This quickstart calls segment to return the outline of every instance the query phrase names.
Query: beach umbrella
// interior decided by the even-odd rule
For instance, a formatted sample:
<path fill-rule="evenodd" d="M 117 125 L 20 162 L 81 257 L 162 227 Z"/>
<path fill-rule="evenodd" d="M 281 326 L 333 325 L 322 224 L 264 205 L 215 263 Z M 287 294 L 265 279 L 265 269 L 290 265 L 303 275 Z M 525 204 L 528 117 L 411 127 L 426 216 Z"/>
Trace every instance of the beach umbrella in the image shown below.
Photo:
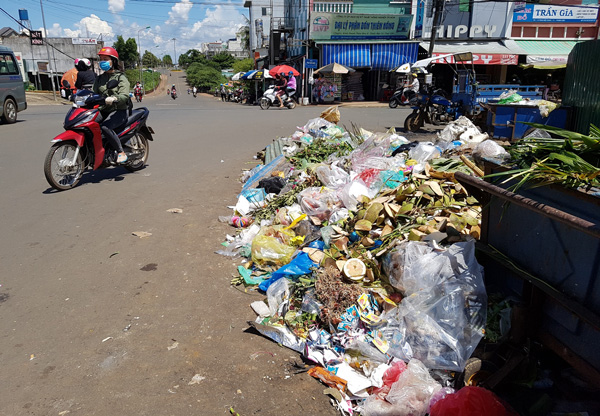
<path fill-rule="evenodd" d="M 411 66 L 409 63 L 405 63 L 396 68 L 390 71 L 393 72 L 407 74 L 411 72 Z"/>
<path fill-rule="evenodd" d="M 317 73 L 326 73 L 345 74 L 350 73 L 356 71 L 354 69 L 334 62 L 318 69 L 314 71 L 315 75 Z"/>
<path fill-rule="evenodd" d="M 239 78 L 242 79 L 252 79 L 252 78 L 257 71 L 258 70 L 254 70 L 247 72 Z"/>
<path fill-rule="evenodd" d="M 292 67 L 288 65 L 279 65 L 269 70 L 269 74 L 273 76 L 274 76 L 279 73 L 284 73 L 287 75 L 290 71 L 292 72 L 294 76 L 299 76 L 300 74 L 297 70 Z"/>
<path fill-rule="evenodd" d="M 253 79 L 258 80 L 273 78 L 268 71 L 262 69 L 260 70 L 259 70 L 254 74 Z"/>
<path fill-rule="evenodd" d="M 246 73 L 244 72 L 239 72 L 235 74 L 234 74 L 231 79 L 234 81 L 238 81 L 242 75 L 243 76 Z"/>

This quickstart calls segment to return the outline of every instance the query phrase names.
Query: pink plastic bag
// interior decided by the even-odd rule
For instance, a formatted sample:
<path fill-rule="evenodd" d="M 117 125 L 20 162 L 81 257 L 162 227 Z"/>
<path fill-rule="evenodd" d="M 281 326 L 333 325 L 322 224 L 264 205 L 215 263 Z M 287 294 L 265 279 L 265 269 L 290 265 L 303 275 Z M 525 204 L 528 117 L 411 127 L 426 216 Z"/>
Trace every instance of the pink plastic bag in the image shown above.
<path fill-rule="evenodd" d="M 497 396 L 490 391 L 480 387 L 471 386 L 467 386 L 455 393 L 451 394 L 440 400 L 431 407 L 430 416 L 479 416 L 483 415 L 488 416 L 517 416 L 518 414 L 511 410 L 507 409 Z"/>
<path fill-rule="evenodd" d="M 370 393 L 379 396 L 382 400 L 387 396 L 393 383 L 396 382 L 402 373 L 402 372 L 406 370 L 407 366 L 404 361 L 399 360 L 399 361 L 394 362 L 392 366 L 385 371 L 382 378 L 383 386 L 375 389 Z"/>

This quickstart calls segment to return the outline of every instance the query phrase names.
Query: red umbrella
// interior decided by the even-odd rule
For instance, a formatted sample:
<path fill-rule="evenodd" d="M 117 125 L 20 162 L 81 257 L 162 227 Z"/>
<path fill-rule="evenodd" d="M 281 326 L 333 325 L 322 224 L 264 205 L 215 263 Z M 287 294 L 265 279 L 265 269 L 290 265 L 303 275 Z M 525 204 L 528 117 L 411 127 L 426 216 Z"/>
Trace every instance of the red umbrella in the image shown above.
<path fill-rule="evenodd" d="M 274 76 L 279 73 L 284 73 L 287 75 L 290 71 L 293 72 L 294 77 L 295 76 L 299 76 L 300 74 L 297 70 L 292 67 L 288 65 L 279 65 L 269 70 L 269 74 L 273 76 Z"/>

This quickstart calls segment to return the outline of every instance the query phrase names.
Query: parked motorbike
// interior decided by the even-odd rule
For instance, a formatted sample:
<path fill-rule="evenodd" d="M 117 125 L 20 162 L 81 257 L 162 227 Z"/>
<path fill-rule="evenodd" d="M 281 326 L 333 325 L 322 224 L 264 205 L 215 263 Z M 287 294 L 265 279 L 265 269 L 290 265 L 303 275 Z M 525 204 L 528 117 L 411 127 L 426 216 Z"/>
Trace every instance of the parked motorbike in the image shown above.
<path fill-rule="evenodd" d="M 117 150 L 110 147 L 102 135 L 100 124 L 102 120 L 98 107 L 104 104 L 104 97 L 95 94 L 88 90 L 80 90 L 73 97 L 74 104 L 65 117 L 64 125 L 65 131 L 54 138 L 44 163 L 44 174 L 49 184 L 54 188 L 60 191 L 75 187 L 79 182 L 85 170 L 89 168 L 96 170 L 100 168 L 117 165 Z M 148 108 L 142 107 L 131 111 L 127 121 L 124 125 L 115 131 L 121 141 L 128 160 L 123 166 L 131 172 L 143 169 L 147 162 L 149 151 L 149 141 L 153 140 L 154 130 L 146 124 L 149 113 Z M 108 81 L 107 88 L 112 89 L 118 86 L 118 80 Z"/>
<path fill-rule="evenodd" d="M 277 97 L 275 87 L 271 85 L 264 93 L 260 100 L 260 108 L 264 110 L 268 109 L 281 99 L 283 103 L 283 105 L 289 109 L 294 109 L 296 105 L 295 100 L 284 93 L 281 97 Z"/>
<path fill-rule="evenodd" d="M 413 112 L 405 119 L 404 128 L 408 131 L 414 132 L 421 128 L 426 123 L 437 125 L 445 124 L 456 119 L 460 114 L 462 103 L 456 102 L 452 102 L 443 95 L 443 91 L 430 89 L 427 93 L 418 93 L 412 98 L 410 102 Z"/>

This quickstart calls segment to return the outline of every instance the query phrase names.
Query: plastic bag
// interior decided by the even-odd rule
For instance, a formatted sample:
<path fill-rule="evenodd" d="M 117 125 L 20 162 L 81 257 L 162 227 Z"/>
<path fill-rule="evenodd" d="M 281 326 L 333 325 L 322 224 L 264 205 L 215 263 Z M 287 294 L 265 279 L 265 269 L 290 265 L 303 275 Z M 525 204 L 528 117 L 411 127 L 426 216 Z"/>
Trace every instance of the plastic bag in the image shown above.
<path fill-rule="evenodd" d="M 409 151 L 409 159 L 417 160 L 417 164 L 413 167 L 413 171 L 417 173 L 424 171 L 426 162 L 434 158 L 440 157 L 441 155 L 440 149 L 435 146 L 430 142 L 424 142 L 420 143 Z"/>
<path fill-rule="evenodd" d="M 335 190 L 332 190 L 327 188 L 309 187 L 298 194 L 297 199 L 304 213 L 310 216 L 318 217 L 322 222 L 330 218 L 331 213 L 339 208 L 342 204 Z"/>
<path fill-rule="evenodd" d="M 382 331 L 390 346 L 389 354 L 406 361 L 415 358 L 421 360 L 428 368 L 455 371 L 463 371 L 466 362 L 483 336 L 487 312 L 487 300 L 481 267 L 477 262 L 474 255 L 474 241 L 454 244 L 444 251 L 432 251 L 420 243 L 411 242 L 406 246 L 404 255 L 396 256 L 396 260 L 402 268 L 402 273 L 395 275 L 396 285 L 403 288 L 408 295 L 397 308 L 384 313 L 382 319 L 388 320 L 388 325 Z"/>
<path fill-rule="evenodd" d="M 278 195 L 286 184 L 286 180 L 278 176 L 274 177 L 266 178 L 261 179 L 258 183 L 257 188 L 262 188 L 268 194 L 273 193 Z"/>
<path fill-rule="evenodd" d="M 473 150 L 472 155 L 475 162 L 479 165 L 483 165 L 483 158 L 494 158 L 502 160 L 506 159 L 510 157 L 509 153 L 501 146 L 492 140 L 485 140 L 477 145 Z"/>
<path fill-rule="evenodd" d="M 538 100 L 537 104 L 541 115 L 544 118 L 548 117 L 548 116 L 553 110 L 557 108 L 557 103 L 552 102 L 544 100 Z"/>
<path fill-rule="evenodd" d="M 275 316 L 279 314 L 280 310 L 285 302 L 289 299 L 290 292 L 289 285 L 289 281 L 286 279 L 279 279 L 270 285 L 270 286 L 266 292 L 268 301 L 268 305 L 270 310 L 271 316 Z"/>
<path fill-rule="evenodd" d="M 426 367 L 418 360 L 411 360 L 406 369 L 399 376 L 398 380 L 392 384 L 389 392 L 384 401 L 375 395 L 369 396 L 364 403 L 361 410 L 361 415 L 366 416 L 425 416 L 430 399 L 442 387 L 430 376 Z"/>
<path fill-rule="evenodd" d="M 515 92 L 515 93 L 508 95 L 504 98 L 500 98 L 498 102 L 499 105 L 504 105 L 514 103 L 516 103 L 523 100 L 523 97 L 519 95 L 519 94 Z"/>
<path fill-rule="evenodd" d="M 281 225 L 260 228 L 259 234 L 252 240 L 251 254 L 253 261 L 260 265 L 269 264 L 279 266 L 289 263 L 296 249 L 289 245 L 292 238 L 296 235 L 293 231 L 284 229 Z"/>
<path fill-rule="evenodd" d="M 252 224 L 251 226 L 241 232 L 235 238 L 225 249 L 216 251 L 216 254 L 232 257 L 239 255 L 240 248 L 247 245 L 250 245 L 255 237 L 257 236 L 260 231 L 260 226 L 256 224 Z"/>
<path fill-rule="evenodd" d="M 321 113 L 320 117 L 332 123 L 336 123 L 337 124 L 340 120 L 340 114 L 338 106 L 331 106 L 325 110 Z"/>
<path fill-rule="evenodd" d="M 264 281 L 259 284 L 259 289 L 266 291 L 270 288 L 270 286 L 283 277 L 288 277 L 299 276 L 311 273 L 311 268 L 317 267 L 317 263 L 313 262 L 306 252 L 300 252 L 297 256 L 292 259 L 289 263 L 279 268 L 279 269 L 272 273 L 270 278 Z"/>
<path fill-rule="evenodd" d="M 398 360 L 393 363 L 391 367 L 387 369 L 382 378 L 382 387 L 373 390 L 371 394 L 376 395 L 382 400 L 386 397 L 390 390 L 392 385 L 397 381 L 402 373 L 406 370 L 407 366 L 405 362 L 401 360 Z"/>
<path fill-rule="evenodd" d="M 449 395 L 433 404 L 431 408 L 430 416 L 478 416 L 482 415 L 491 416 L 516 416 L 517 412 L 507 409 L 497 396 L 492 392 L 480 387 L 472 386 L 467 386 L 455 393 Z"/>
<path fill-rule="evenodd" d="M 360 196 L 366 196 L 371 199 L 378 193 L 381 188 L 381 182 L 379 181 L 375 182 L 372 187 L 367 186 L 363 180 L 359 178 L 355 178 L 354 180 L 344 186 L 339 192 L 339 197 L 345 207 L 349 210 L 355 210 L 357 206 Z"/>
<path fill-rule="evenodd" d="M 325 186 L 333 189 L 337 189 L 342 187 L 350 181 L 350 175 L 343 169 L 336 164 L 338 163 L 334 163 L 330 166 L 324 165 L 317 167 L 315 171 L 319 179 Z"/>

